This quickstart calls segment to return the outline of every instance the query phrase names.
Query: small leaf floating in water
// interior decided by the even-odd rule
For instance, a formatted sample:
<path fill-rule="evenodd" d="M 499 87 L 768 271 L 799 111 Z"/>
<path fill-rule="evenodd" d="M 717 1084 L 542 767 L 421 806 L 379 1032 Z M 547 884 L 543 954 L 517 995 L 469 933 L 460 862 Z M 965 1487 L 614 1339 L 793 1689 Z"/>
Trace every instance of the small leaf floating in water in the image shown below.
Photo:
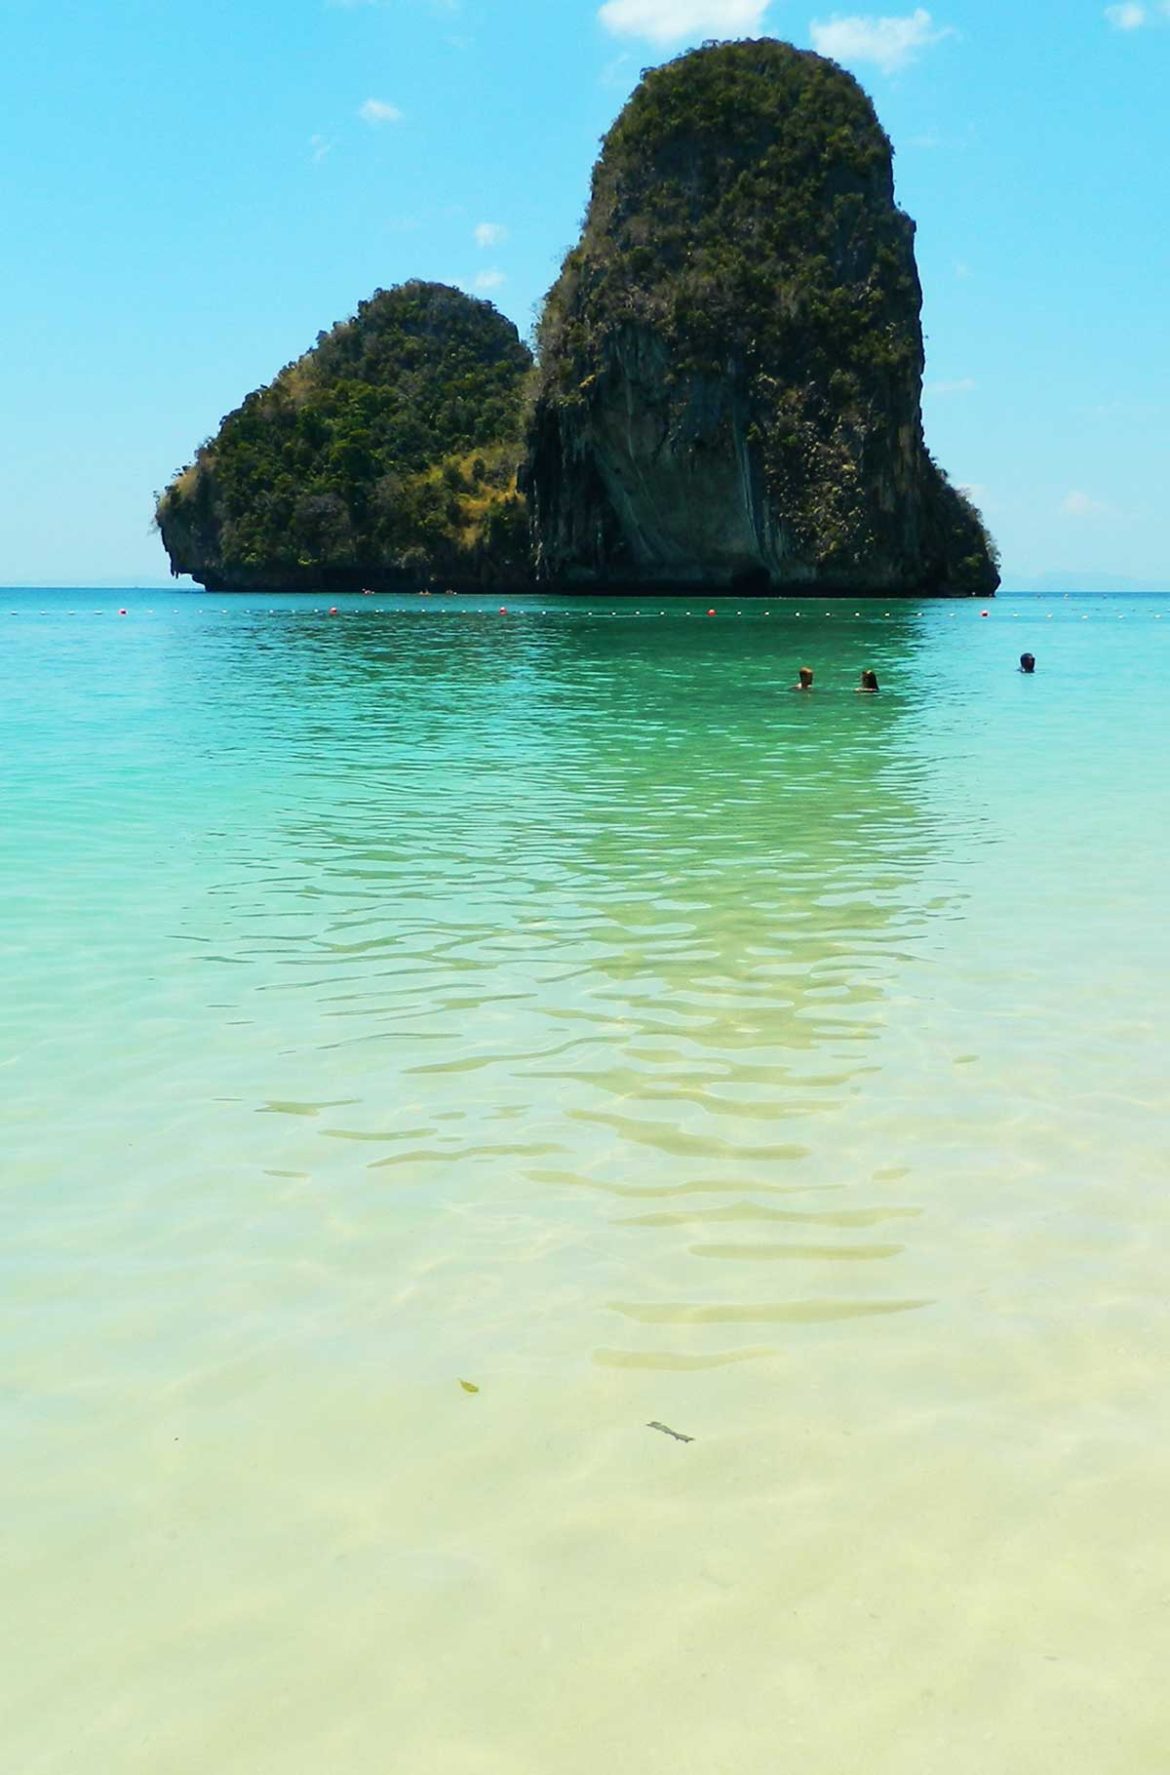
<path fill-rule="evenodd" d="M 466 1380 L 460 1379 L 459 1383 L 464 1392 L 470 1394 L 478 1394 L 480 1390 L 479 1386 Z"/>
<path fill-rule="evenodd" d="M 661 1422 L 651 1420 L 647 1427 L 665 1434 L 679 1442 L 687 1444 L 692 1443 L 695 1438 L 676 1431 Z"/>

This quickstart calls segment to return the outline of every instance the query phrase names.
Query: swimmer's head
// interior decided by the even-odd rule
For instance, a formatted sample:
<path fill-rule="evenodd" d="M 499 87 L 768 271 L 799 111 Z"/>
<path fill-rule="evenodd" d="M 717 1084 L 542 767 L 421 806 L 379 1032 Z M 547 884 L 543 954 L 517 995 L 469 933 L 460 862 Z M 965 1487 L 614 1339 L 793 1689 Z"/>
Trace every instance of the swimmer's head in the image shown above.
<path fill-rule="evenodd" d="M 814 674 L 812 669 L 806 666 L 801 666 L 798 671 L 798 677 L 801 688 L 807 689 L 812 687 Z"/>
<path fill-rule="evenodd" d="M 875 672 L 871 669 L 864 669 L 861 674 L 861 686 L 863 690 L 875 692 L 879 690 L 879 683 Z"/>
<path fill-rule="evenodd" d="M 1030 674 L 1034 673 L 1036 664 L 1035 657 L 1031 652 L 1024 652 L 1020 657 L 1020 671 L 1026 674 Z"/>

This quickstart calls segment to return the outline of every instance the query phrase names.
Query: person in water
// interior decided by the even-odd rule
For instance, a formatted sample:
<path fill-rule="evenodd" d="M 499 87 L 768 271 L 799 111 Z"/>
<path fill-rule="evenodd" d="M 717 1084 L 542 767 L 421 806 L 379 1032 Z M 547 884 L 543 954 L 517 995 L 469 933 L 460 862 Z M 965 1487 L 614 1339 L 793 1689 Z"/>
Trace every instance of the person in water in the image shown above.
<path fill-rule="evenodd" d="M 798 682 L 790 687 L 793 691 L 810 691 L 813 687 L 813 669 L 803 665 L 798 671 Z"/>
<path fill-rule="evenodd" d="M 1020 672 L 1026 675 L 1032 675 L 1035 671 L 1036 660 L 1033 654 L 1029 652 L 1024 652 L 1020 657 L 1020 661 L 1019 668 Z"/>
<path fill-rule="evenodd" d="M 878 692 L 880 688 L 876 673 L 871 669 L 866 669 L 861 672 L 860 682 L 856 692 L 858 694 Z"/>

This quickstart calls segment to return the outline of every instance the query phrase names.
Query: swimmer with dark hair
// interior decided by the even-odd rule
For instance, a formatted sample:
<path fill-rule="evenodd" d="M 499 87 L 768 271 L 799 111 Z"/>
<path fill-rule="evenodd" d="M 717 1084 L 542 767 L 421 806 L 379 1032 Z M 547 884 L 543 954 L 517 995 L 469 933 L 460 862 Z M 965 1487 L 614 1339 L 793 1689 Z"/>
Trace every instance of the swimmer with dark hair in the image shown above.
<path fill-rule="evenodd" d="M 861 674 L 859 685 L 856 690 L 855 694 L 877 693 L 880 688 L 876 673 L 871 669 L 864 669 Z"/>
<path fill-rule="evenodd" d="M 1025 652 L 1020 656 L 1019 671 L 1026 675 L 1030 675 L 1034 674 L 1036 665 L 1035 656 L 1029 652 Z"/>
<path fill-rule="evenodd" d="M 789 687 L 795 691 L 811 691 L 813 687 L 813 669 L 803 665 L 798 671 L 798 682 Z"/>

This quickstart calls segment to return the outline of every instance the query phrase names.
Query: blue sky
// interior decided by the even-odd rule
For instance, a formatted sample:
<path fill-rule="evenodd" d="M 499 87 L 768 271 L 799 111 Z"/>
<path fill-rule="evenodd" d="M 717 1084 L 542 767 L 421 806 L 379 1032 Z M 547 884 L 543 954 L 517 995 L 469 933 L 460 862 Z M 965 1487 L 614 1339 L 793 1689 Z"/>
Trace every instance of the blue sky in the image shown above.
<path fill-rule="evenodd" d="M 874 12 L 806 0 L 201 0 L 6 0 L 0 74 L 0 329 L 0 583 L 164 583 L 166 560 L 150 528 L 152 497 L 229 409 L 375 288 L 420 275 L 487 293 L 524 331 L 579 227 L 598 141 L 644 68 L 707 38 L 770 34 L 833 54 L 862 78 L 895 145 L 899 200 L 915 219 L 926 300 L 928 442 L 954 479 L 973 487 L 1002 546 L 1009 585 L 1051 572 L 1110 574 L 1170 586 L 1170 0 L 1105 6 L 1089 0 L 942 0 Z"/>

